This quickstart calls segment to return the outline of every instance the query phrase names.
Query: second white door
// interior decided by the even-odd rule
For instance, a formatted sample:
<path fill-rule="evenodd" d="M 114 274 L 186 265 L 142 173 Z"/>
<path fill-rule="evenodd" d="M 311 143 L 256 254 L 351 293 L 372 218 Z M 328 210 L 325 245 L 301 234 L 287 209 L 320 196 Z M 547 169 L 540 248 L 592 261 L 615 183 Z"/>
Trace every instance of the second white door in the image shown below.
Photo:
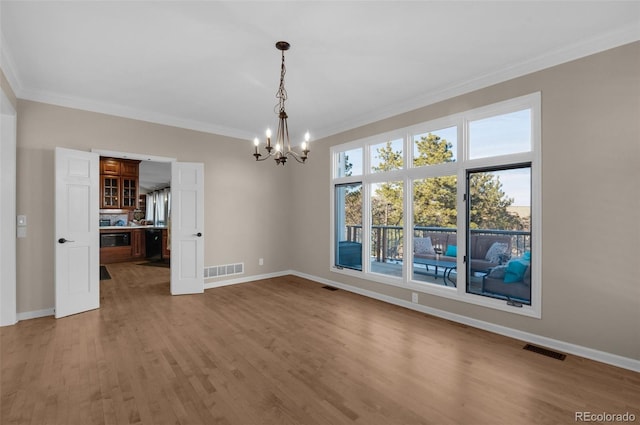
<path fill-rule="evenodd" d="M 203 180 L 204 170 L 204 163 L 190 163 L 172 162 L 170 234 L 171 260 L 171 294 L 174 295 L 204 293 L 204 184 Z"/>

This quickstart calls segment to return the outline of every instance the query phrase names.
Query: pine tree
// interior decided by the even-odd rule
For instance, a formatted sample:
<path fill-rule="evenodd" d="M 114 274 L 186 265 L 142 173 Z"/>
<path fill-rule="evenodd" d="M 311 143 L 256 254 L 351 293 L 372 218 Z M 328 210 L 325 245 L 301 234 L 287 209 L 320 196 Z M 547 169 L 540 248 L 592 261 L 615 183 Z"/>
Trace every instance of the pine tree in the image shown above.
<path fill-rule="evenodd" d="M 507 208 L 513 203 L 513 199 L 505 195 L 499 177 L 491 173 L 473 173 L 470 182 L 470 196 L 473 201 L 470 213 L 470 228 L 521 230 L 525 223 L 516 215 L 509 212 Z M 440 176 L 414 181 L 413 189 L 414 205 L 414 222 L 416 226 L 457 227 L 457 180 L 456 176 Z M 403 222 L 403 191 L 402 182 L 388 182 L 379 185 L 372 195 L 372 220 L 374 225 L 392 225 L 401 226 Z M 452 144 L 436 135 L 431 133 L 416 142 L 417 154 L 414 160 L 414 166 L 426 166 L 454 162 Z M 390 141 L 376 151 L 381 161 L 377 166 L 373 167 L 373 171 L 388 171 L 402 168 L 403 155 L 401 151 L 394 151 Z"/>

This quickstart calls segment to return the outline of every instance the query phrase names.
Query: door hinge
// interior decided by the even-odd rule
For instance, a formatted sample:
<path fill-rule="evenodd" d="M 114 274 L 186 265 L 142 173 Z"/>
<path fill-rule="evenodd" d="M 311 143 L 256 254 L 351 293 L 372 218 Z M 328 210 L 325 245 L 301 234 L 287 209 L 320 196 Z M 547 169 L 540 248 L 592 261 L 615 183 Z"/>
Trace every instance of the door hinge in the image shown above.
<path fill-rule="evenodd" d="M 467 194 L 465 194 L 467 193 L 463 194 L 463 201 L 465 201 L 466 203 L 467 199 Z"/>
<path fill-rule="evenodd" d="M 467 261 L 467 256 L 465 256 L 467 255 L 463 256 L 463 262 L 466 263 Z"/>

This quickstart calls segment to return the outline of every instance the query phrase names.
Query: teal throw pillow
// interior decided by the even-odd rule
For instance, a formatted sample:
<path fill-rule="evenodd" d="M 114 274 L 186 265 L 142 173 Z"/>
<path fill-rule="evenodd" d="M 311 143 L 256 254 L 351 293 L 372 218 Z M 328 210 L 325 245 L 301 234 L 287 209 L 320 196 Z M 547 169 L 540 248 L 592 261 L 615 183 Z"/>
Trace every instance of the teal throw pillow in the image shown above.
<path fill-rule="evenodd" d="M 522 259 L 526 261 L 531 261 L 531 253 L 530 251 L 526 251 L 523 256 Z"/>
<path fill-rule="evenodd" d="M 507 264 L 507 268 L 505 272 L 504 279 L 504 283 L 513 283 L 522 281 L 526 270 L 528 266 L 528 262 L 526 262 L 519 260 L 512 260 Z"/>
<path fill-rule="evenodd" d="M 445 255 L 447 256 L 456 257 L 457 255 L 457 246 L 455 245 L 448 245 L 447 248 Z"/>

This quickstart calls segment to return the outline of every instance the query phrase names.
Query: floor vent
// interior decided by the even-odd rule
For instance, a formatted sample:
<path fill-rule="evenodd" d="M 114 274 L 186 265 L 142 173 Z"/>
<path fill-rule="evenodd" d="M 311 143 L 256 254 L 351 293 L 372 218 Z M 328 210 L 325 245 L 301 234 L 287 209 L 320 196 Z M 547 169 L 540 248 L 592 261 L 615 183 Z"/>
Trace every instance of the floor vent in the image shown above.
<path fill-rule="evenodd" d="M 555 351 L 544 348 L 529 344 L 527 344 L 523 347 L 523 349 L 530 351 L 550 357 L 559 360 L 565 360 L 566 356 L 566 355 Z"/>
<path fill-rule="evenodd" d="M 339 289 L 334 287 L 328 286 L 326 286 L 326 285 L 321 288 L 331 291 L 336 291 Z"/>
<path fill-rule="evenodd" d="M 232 275 L 243 274 L 244 272 L 244 263 L 238 263 L 234 264 L 204 267 L 204 279 L 213 278 Z"/>

